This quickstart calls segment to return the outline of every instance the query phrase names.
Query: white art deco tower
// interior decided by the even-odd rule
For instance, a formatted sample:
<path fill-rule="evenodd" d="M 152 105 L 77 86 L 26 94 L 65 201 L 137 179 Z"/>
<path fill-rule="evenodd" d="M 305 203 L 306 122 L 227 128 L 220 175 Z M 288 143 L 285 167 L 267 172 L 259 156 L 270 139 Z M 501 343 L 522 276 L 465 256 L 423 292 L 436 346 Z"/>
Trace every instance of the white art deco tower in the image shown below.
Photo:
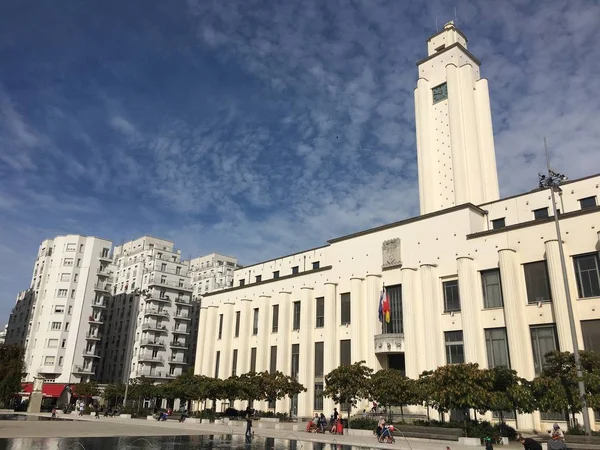
<path fill-rule="evenodd" d="M 418 63 L 418 79 L 415 97 L 420 203 L 421 215 L 466 203 L 480 204 L 499 199 L 499 194 L 489 96 L 487 80 L 480 77 L 480 63 L 467 49 L 467 38 L 450 21 L 443 30 L 428 39 L 428 57 Z"/>

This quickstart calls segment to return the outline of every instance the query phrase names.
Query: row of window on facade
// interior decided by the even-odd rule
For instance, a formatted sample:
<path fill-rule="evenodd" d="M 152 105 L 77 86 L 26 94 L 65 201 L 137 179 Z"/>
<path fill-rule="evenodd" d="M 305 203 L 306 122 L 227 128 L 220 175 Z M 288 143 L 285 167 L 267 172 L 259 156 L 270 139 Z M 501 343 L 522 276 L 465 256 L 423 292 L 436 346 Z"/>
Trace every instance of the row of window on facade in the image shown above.
<path fill-rule="evenodd" d="M 299 266 L 292 266 L 290 275 L 300 274 Z M 320 268 L 320 261 L 315 261 L 311 263 L 312 270 L 316 270 Z M 280 278 L 281 274 L 279 270 L 273 272 L 272 279 Z M 256 283 L 263 282 L 262 275 L 256 275 L 254 281 Z M 246 286 L 246 279 L 239 279 L 239 286 Z"/>
<path fill-rule="evenodd" d="M 574 266 L 579 298 L 600 297 L 600 267 L 598 253 L 574 256 Z M 523 264 L 528 303 L 549 302 L 552 298 L 546 261 L 540 261 Z M 492 269 L 481 272 L 484 308 L 495 308 L 503 306 L 503 299 L 499 269 Z M 461 311 L 458 280 L 443 281 L 444 303 L 444 312 Z"/>
<path fill-rule="evenodd" d="M 596 207 L 597 205 L 595 196 L 583 198 L 578 200 L 580 205 L 580 209 L 584 209 Z M 539 208 L 532 211 L 534 220 L 540 220 L 545 219 L 549 217 L 549 207 L 545 207 L 543 208 Z M 493 230 L 504 228 L 506 227 L 506 222 L 504 217 L 500 218 L 494 219 L 491 221 Z M 560 214 L 560 210 L 557 210 L 559 214 Z"/>

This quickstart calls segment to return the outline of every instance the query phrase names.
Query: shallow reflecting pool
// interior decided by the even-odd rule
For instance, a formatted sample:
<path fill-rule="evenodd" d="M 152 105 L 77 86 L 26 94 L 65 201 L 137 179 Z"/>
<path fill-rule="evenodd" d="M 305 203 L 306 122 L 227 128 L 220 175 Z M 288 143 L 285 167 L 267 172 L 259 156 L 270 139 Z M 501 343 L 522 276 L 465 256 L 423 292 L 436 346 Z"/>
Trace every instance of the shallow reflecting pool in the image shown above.
<path fill-rule="evenodd" d="M 128 437 L 74 438 L 32 438 L 0 439 L 0 450 L 148 450 L 152 449 L 171 450 L 185 450 L 198 449 L 207 450 L 228 449 L 251 450 L 354 450 L 361 448 L 343 445 L 316 443 L 280 439 L 256 437 L 249 440 L 239 435 L 199 436 Z"/>
<path fill-rule="evenodd" d="M 53 420 L 68 421 L 72 421 L 72 419 L 51 419 L 50 417 L 36 416 L 31 416 L 20 414 L 0 414 L 0 420 L 4 420 L 35 421 L 48 421 Z"/>

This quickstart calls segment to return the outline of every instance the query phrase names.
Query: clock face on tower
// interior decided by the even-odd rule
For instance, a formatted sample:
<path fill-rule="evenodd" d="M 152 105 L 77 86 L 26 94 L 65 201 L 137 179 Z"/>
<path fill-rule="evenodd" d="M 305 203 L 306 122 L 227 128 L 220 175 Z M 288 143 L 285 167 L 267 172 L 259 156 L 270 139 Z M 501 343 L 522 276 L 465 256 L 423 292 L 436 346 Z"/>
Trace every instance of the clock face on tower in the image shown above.
<path fill-rule="evenodd" d="M 447 83 L 442 83 L 432 89 L 433 97 L 433 102 L 434 104 L 438 102 L 442 101 L 448 98 L 447 87 Z"/>

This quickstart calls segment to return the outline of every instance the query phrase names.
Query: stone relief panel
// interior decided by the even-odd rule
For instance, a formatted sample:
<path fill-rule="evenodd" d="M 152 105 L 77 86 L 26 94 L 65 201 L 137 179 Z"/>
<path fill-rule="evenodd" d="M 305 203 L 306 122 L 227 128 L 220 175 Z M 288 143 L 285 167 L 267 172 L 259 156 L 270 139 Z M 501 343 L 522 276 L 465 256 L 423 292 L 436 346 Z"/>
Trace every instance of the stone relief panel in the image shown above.
<path fill-rule="evenodd" d="M 383 269 L 395 267 L 398 267 L 402 265 L 401 258 L 401 240 L 398 238 L 388 240 L 384 241 L 382 245 L 382 267 Z"/>

